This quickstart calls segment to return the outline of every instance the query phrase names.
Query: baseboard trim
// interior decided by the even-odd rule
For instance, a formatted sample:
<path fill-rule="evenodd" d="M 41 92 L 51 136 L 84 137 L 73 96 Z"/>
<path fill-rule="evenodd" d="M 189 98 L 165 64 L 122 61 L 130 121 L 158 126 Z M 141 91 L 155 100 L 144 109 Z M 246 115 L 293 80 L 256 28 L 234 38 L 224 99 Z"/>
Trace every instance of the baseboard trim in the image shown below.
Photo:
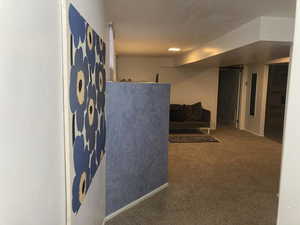
<path fill-rule="evenodd" d="M 108 221 L 120 214 L 133 207 L 137 205 L 143 201 L 153 196 L 163 190 L 167 188 L 169 184 L 167 183 L 161 186 L 149 193 L 136 200 L 120 209 L 113 213 L 105 217 L 104 222 L 104 224 Z"/>
<path fill-rule="evenodd" d="M 264 137 L 264 135 L 262 135 L 253 131 L 249 130 L 245 128 L 246 129 L 242 129 L 247 132 L 248 132 L 257 136 Z"/>

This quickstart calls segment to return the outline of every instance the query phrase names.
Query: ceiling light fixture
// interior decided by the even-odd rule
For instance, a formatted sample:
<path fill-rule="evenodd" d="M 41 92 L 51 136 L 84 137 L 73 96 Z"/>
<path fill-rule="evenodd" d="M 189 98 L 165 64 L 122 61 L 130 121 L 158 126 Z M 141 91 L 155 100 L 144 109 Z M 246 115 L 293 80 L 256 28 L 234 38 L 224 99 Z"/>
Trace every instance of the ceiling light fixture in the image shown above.
<path fill-rule="evenodd" d="M 179 48 L 169 48 L 168 51 L 175 52 L 180 52 L 182 50 Z"/>

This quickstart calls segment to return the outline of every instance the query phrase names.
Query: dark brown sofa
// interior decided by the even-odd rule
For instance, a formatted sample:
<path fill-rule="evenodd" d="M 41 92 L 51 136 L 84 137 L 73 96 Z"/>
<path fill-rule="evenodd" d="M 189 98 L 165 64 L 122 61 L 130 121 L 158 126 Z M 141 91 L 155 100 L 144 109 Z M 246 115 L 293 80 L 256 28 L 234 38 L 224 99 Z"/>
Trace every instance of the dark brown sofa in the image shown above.
<path fill-rule="evenodd" d="M 170 133 L 192 132 L 196 132 L 201 130 L 205 128 L 209 132 L 210 128 L 211 112 L 203 108 L 201 102 L 191 105 L 187 105 L 171 104 L 170 107 Z"/>

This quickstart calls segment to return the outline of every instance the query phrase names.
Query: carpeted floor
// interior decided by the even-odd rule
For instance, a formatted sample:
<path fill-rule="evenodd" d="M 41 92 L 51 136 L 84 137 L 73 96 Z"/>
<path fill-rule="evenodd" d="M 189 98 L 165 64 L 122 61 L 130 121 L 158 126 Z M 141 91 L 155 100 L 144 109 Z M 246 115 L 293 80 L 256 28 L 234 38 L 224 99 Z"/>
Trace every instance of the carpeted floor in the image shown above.
<path fill-rule="evenodd" d="M 197 143 L 214 142 L 219 142 L 217 139 L 210 135 L 206 134 L 170 134 L 169 137 L 169 142 L 172 143 Z"/>
<path fill-rule="evenodd" d="M 212 134 L 222 141 L 219 143 L 169 144 L 169 187 L 152 198 L 147 200 L 109 221 L 106 225 L 272 225 L 276 225 L 277 203 L 281 155 L 281 145 L 276 142 L 244 132 L 231 129 L 220 129 Z"/>

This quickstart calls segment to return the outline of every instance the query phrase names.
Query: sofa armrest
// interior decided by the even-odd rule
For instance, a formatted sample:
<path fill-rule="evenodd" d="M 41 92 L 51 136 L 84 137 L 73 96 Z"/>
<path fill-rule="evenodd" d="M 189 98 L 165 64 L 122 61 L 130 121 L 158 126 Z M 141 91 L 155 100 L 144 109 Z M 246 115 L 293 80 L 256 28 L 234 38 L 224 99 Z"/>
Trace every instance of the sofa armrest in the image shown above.
<path fill-rule="evenodd" d="M 203 109 L 202 110 L 202 121 L 205 122 L 209 122 L 210 124 L 211 118 L 211 112 L 207 110 Z"/>

